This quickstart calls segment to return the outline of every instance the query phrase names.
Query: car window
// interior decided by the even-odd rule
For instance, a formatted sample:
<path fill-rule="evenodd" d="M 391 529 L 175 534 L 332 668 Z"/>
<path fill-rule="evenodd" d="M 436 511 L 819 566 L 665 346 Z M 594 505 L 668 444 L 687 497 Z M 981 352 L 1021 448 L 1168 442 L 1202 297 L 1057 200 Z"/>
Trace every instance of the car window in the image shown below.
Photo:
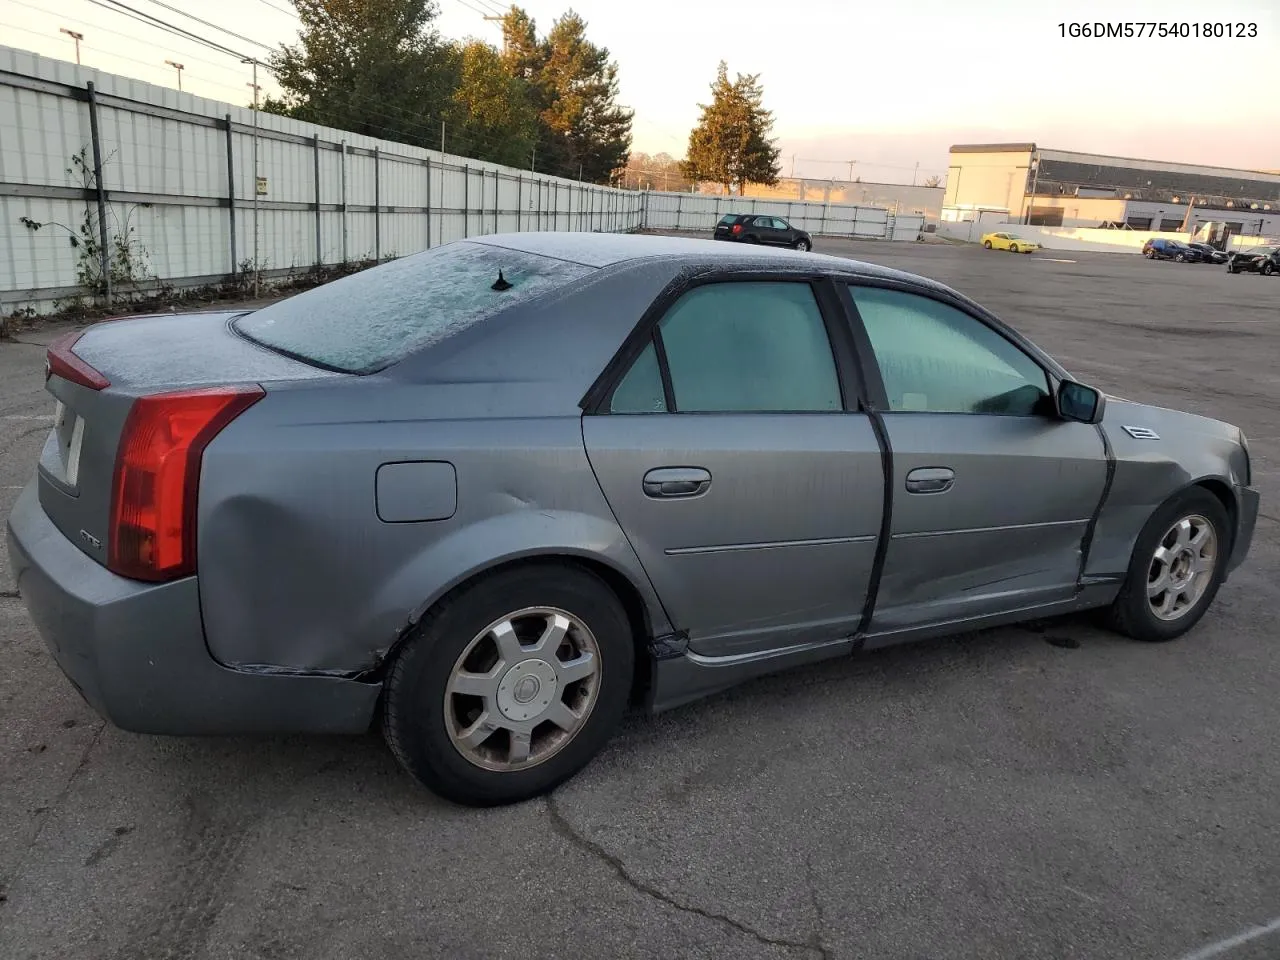
<path fill-rule="evenodd" d="M 511 306 L 550 291 L 593 272 L 592 267 L 481 243 L 458 241 L 371 268 L 280 301 L 242 317 L 234 323 L 235 330 L 255 342 L 307 362 L 349 373 L 369 373 L 405 358 L 413 352 L 454 335 Z M 501 270 L 505 285 L 496 285 Z"/>
<path fill-rule="evenodd" d="M 1019 416 L 1036 415 L 1044 411 L 1050 395 L 1046 373 L 1029 355 L 980 321 L 958 309 L 926 297 L 893 290 L 852 286 L 851 293 L 870 339 L 888 397 L 890 410 L 943 413 L 979 413 Z"/>
<path fill-rule="evenodd" d="M 841 411 L 843 406 L 833 354 L 819 306 L 809 284 L 800 282 L 743 282 L 705 284 L 686 293 L 672 306 L 658 327 L 666 358 L 677 412 L 792 412 Z M 649 345 L 617 385 L 609 410 L 621 413 L 659 412 L 665 409 L 657 359 Z"/>
<path fill-rule="evenodd" d="M 667 411 L 661 375 L 654 345 L 651 341 L 615 388 L 610 402 L 610 413 L 650 413 Z"/>
<path fill-rule="evenodd" d="M 810 284 L 795 282 L 736 282 L 705 285 L 688 292 L 674 305 L 659 325 L 678 412 L 760 411 L 834 411 L 843 408 L 832 350 L 818 304 Z"/>

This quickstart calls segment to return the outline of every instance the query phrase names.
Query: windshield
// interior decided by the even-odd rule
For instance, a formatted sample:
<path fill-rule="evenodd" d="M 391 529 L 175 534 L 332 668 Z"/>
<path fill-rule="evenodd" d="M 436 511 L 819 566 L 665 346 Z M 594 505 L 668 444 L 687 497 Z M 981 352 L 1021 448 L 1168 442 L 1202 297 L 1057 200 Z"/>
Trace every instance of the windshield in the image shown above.
<path fill-rule="evenodd" d="M 233 326 L 240 334 L 267 347 L 312 364 L 346 373 L 369 373 L 384 368 L 415 351 L 453 335 L 506 308 L 592 273 L 593 267 L 462 240 L 378 266 L 300 294 L 238 319 Z M 501 272 L 504 289 L 494 289 Z"/>

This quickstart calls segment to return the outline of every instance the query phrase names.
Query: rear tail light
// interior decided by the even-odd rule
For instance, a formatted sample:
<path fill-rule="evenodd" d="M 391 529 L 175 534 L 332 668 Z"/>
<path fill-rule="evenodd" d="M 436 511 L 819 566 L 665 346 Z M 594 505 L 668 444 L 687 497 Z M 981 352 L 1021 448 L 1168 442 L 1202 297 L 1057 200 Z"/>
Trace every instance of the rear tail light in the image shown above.
<path fill-rule="evenodd" d="M 55 340 L 47 349 L 45 369 L 46 382 L 51 376 L 56 375 L 68 381 L 93 390 L 101 390 L 111 385 L 106 377 L 83 360 L 73 352 L 74 345 L 84 335 L 84 330 L 69 333 Z"/>
<path fill-rule="evenodd" d="M 264 396 L 262 388 L 256 385 L 186 391 L 142 397 L 134 401 L 121 434 L 116 461 L 112 495 L 107 567 L 121 576 L 150 581 L 164 581 L 194 574 L 196 566 L 196 504 L 202 455 L 209 442 L 237 416 Z"/>

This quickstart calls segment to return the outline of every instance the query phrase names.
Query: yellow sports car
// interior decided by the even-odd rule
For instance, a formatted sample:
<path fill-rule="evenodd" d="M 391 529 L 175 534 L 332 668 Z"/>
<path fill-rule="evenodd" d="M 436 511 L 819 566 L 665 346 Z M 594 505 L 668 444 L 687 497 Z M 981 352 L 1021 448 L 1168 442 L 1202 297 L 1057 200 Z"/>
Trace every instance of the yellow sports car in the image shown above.
<path fill-rule="evenodd" d="M 986 249 L 1006 250 L 1016 253 L 1029 253 L 1041 249 L 1041 245 L 1035 242 L 1007 232 L 994 232 L 985 234 L 981 238 L 982 246 Z"/>

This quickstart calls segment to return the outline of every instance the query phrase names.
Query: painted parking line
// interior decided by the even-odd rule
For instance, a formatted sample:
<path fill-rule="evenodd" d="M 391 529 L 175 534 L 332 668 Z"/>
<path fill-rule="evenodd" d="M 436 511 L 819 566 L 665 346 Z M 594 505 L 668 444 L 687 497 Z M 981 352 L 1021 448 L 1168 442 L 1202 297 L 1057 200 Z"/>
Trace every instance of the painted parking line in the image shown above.
<path fill-rule="evenodd" d="M 1181 957 L 1180 960 L 1207 960 L 1211 958 L 1221 956 L 1228 951 L 1262 937 L 1280 932 L 1280 917 L 1268 923 L 1251 928 L 1233 936 L 1208 945 L 1194 952 Z"/>

